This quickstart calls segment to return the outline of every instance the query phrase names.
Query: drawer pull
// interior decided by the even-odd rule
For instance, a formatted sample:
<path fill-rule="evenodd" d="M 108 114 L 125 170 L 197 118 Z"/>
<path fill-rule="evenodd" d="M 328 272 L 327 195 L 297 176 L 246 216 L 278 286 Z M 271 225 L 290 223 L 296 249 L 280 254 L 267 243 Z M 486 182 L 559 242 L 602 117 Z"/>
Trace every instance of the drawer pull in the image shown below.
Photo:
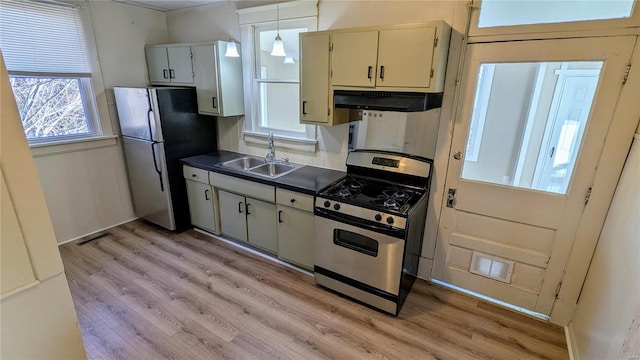
<path fill-rule="evenodd" d="M 296 201 L 295 198 L 291 198 L 290 201 L 292 203 L 294 203 Z"/>
<path fill-rule="evenodd" d="M 283 222 L 282 217 L 282 210 L 281 210 L 279 211 L 278 212 L 278 222 L 281 223 Z"/>
<path fill-rule="evenodd" d="M 192 176 L 193 178 L 197 178 L 197 175 L 196 174 L 192 174 Z"/>
<path fill-rule="evenodd" d="M 238 205 L 238 211 L 239 213 L 243 213 L 243 202 L 239 202 Z"/>

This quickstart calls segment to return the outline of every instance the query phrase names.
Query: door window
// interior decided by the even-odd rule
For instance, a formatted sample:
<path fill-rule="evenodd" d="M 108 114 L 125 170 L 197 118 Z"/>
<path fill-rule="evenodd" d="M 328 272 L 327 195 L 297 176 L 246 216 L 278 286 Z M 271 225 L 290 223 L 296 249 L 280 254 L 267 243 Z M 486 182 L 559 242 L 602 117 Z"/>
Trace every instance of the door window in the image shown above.
<path fill-rule="evenodd" d="M 483 63 L 478 70 L 477 82 L 462 173 L 463 179 L 485 182 L 561 194 L 566 194 L 589 117 L 603 62 L 599 61 L 574 61 L 570 62 L 541 62 Z"/>

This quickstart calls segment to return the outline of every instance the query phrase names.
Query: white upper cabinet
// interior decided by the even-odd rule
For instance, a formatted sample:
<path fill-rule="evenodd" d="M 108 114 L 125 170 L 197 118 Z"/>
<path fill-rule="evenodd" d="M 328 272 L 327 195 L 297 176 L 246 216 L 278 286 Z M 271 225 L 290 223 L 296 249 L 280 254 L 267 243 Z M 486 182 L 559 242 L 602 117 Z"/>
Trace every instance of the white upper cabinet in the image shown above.
<path fill-rule="evenodd" d="M 164 85 L 168 84 L 183 85 L 194 85 L 194 74 L 192 60 L 191 46 L 188 44 L 177 44 L 175 45 L 154 45 L 145 47 L 145 51 L 150 83 L 156 85 Z"/>
<path fill-rule="evenodd" d="M 407 25 L 369 30 L 345 30 L 337 31 L 331 35 L 332 48 L 331 69 L 331 85 L 341 87 L 374 88 L 385 90 L 441 92 L 443 87 L 450 32 L 450 28 L 444 21 L 414 25 Z"/>
<path fill-rule="evenodd" d="M 242 66 L 240 57 L 225 57 L 227 42 L 223 41 L 217 41 L 212 43 L 192 44 L 194 71 L 196 75 L 195 84 L 197 92 L 199 113 L 224 117 L 244 114 L 244 107 L 242 77 Z"/>

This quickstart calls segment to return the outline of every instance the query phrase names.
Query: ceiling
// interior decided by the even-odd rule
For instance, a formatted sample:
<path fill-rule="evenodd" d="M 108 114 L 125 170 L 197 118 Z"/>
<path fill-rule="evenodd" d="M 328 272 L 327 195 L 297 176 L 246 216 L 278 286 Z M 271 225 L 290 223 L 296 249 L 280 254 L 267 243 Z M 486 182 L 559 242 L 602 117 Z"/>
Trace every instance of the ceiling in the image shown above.
<path fill-rule="evenodd" d="M 198 6 L 224 2 L 228 2 L 228 0 L 113 0 L 118 2 L 146 8 L 164 12 L 183 9 Z"/>

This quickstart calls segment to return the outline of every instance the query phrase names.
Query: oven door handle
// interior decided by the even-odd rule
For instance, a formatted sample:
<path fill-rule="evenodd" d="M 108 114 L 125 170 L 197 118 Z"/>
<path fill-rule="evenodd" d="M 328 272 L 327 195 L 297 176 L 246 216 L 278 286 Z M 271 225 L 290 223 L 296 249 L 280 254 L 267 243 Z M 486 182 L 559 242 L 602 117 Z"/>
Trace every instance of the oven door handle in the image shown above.
<path fill-rule="evenodd" d="M 404 238 L 405 230 L 401 229 L 394 228 L 386 226 L 382 226 L 369 223 L 363 223 L 362 220 L 351 218 L 350 216 L 342 214 L 338 215 L 336 214 L 321 208 L 315 208 L 315 214 L 328 219 L 338 222 L 347 224 L 353 226 L 383 233 L 393 237 Z"/>

